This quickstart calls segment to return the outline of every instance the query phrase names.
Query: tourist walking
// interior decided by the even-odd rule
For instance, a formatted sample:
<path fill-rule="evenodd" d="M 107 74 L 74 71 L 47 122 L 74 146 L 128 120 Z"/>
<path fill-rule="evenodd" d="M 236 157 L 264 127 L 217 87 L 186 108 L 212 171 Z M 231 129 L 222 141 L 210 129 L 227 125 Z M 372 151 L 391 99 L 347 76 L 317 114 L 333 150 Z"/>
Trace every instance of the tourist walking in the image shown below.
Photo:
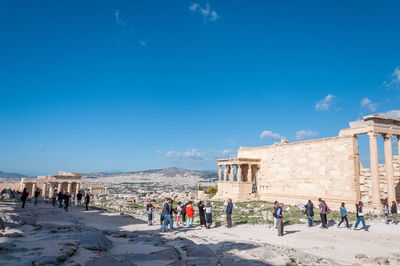
<path fill-rule="evenodd" d="M 63 198 L 64 196 L 62 191 L 60 191 L 57 196 L 59 203 L 59 208 L 63 208 Z"/>
<path fill-rule="evenodd" d="M 22 204 L 22 208 L 24 208 L 26 201 L 27 198 L 29 194 L 28 193 L 26 189 L 27 188 L 24 188 L 22 194 L 21 198 Z"/>
<path fill-rule="evenodd" d="M 169 224 L 171 232 L 173 229 L 173 220 L 171 217 L 171 200 L 169 199 L 165 202 L 164 203 L 162 209 L 162 213 L 164 221 L 162 226 L 161 230 L 163 233 L 166 229 L 168 222 Z"/>
<path fill-rule="evenodd" d="M 232 227 L 232 217 L 233 207 L 232 200 L 230 199 L 228 199 L 228 203 L 226 209 L 226 215 L 227 227 L 230 228 Z"/>
<path fill-rule="evenodd" d="M 206 206 L 205 206 L 206 222 L 206 227 L 209 229 L 211 227 L 212 223 L 212 207 L 210 202 L 207 202 Z"/>
<path fill-rule="evenodd" d="M 277 221 L 278 223 L 276 216 L 276 211 L 278 207 L 279 204 L 278 201 L 276 201 L 274 202 L 273 213 L 272 211 L 274 222 L 274 227 L 277 228 L 278 228 Z"/>
<path fill-rule="evenodd" d="M 348 216 L 347 211 L 345 207 L 345 203 L 343 201 L 341 204 L 340 211 L 341 217 L 341 221 L 339 222 L 338 227 L 345 221 L 346 223 L 346 227 L 349 228 L 350 228 L 348 221 Z"/>
<path fill-rule="evenodd" d="M 277 208 L 276 210 L 276 214 L 278 230 L 278 236 L 283 236 L 283 205 L 284 207 L 283 203 L 280 203 Z"/>
<path fill-rule="evenodd" d="M 85 203 L 86 211 L 88 211 L 88 206 L 90 202 L 90 195 L 88 194 L 86 194 L 85 199 Z"/>
<path fill-rule="evenodd" d="M 186 206 L 187 223 L 185 224 L 189 227 L 192 227 L 193 225 L 194 207 L 193 209 L 192 203 L 190 200 Z"/>
<path fill-rule="evenodd" d="M 57 191 L 56 189 L 53 193 L 52 197 L 52 201 L 53 207 L 55 206 L 57 195 Z"/>
<path fill-rule="evenodd" d="M 182 226 L 185 226 L 186 218 L 186 208 L 187 204 L 183 204 L 181 208 L 181 214 Z"/>
<path fill-rule="evenodd" d="M 383 210 L 385 218 L 385 223 L 388 224 L 389 224 L 389 217 L 388 219 L 389 213 L 388 201 L 386 198 L 383 208 Z"/>
<path fill-rule="evenodd" d="M 308 200 L 308 202 L 305 206 L 305 213 L 307 217 L 308 223 L 308 227 L 312 227 L 313 225 L 314 208 L 313 204 L 311 200 Z"/>
<path fill-rule="evenodd" d="M 205 209 L 204 210 L 205 206 L 204 204 L 201 200 L 198 204 L 199 214 L 200 221 L 200 225 L 201 227 L 206 226 Z"/>
<path fill-rule="evenodd" d="M 363 227 L 364 230 L 367 231 L 367 229 L 364 217 L 363 210 L 363 204 L 360 200 L 358 204 L 356 204 L 356 213 L 357 221 L 356 221 L 354 229 L 358 229 L 357 228 L 360 222 L 362 223 Z"/>
<path fill-rule="evenodd" d="M 321 220 L 321 228 L 327 228 L 327 207 L 325 201 L 324 201 L 320 198 L 318 199 L 319 201 L 320 216 Z"/>
<path fill-rule="evenodd" d="M 147 215 L 148 219 L 148 224 L 149 226 L 153 225 L 153 212 L 154 206 L 151 202 L 151 200 L 148 200 L 148 202 L 146 206 Z"/>
<path fill-rule="evenodd" d="M 40 190 L 38 189 L 37 188 L 34 194 L 34 205 L 37 205 L 39 194 L 40 196 Z"/>
<path fill-rule="evenodd" d="M 68 212 L 68 208 L 70 200 L 70 196 L 71 197 L 67 191 L 64 196 L 64 204 L 65 204 L 64 208 L 66 212 Z"/>
<path fill-rule="evenodd" d="M 180 202 L 177 203 L 176 212 L 176 225 L 178 228 L 179 224 L 179 223 L 181 215 L 182 207 L 182 203 Z"/>
<path fill-rule="evenodd" d="M 395 223 L 397 226 L 398 222 L 398 218 L 397 205 L 395 201 L 392 201 L 391 211 L 392 217 L 392 223 Z"/>
<path fill-rule="evenodd" d="M 76 197 L 77 199 L 77 206 L 80 207 L 81 205 L 82 198 L 83 196 L 81 192 L 82 191 L 79 191 Z"/>

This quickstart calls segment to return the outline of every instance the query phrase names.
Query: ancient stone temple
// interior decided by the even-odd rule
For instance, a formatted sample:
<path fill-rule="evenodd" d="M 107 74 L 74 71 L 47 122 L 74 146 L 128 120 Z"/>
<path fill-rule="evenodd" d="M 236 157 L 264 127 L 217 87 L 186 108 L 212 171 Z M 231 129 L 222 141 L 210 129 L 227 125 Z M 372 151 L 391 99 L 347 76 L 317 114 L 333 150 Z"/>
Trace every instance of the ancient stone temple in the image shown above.
<path fill-rule="evenodd" d="M 393 156 L 393 139 L 400 154 L 400 120 L 379 115 L 365 116 L 363 120 L 350 122 L 350 128 L 340 130 L 339 135 L 335 137 L 289 143 L 286 139 L 271 146 L 255 147 L 241 147 L 238 151 L 238 158 L 222 159 L 217 160 L 219 168 L 219 177 L 217 198 L 225 198 L 230 197 L 235 200 L 247 200 L 256 199 L 272 201 L 276 200 L 291 204 L 305 203 L 309 199 L 316 201 L 320 197 L 326 200 L 331 207 L 338 207 L 342 201 L 351 205 L 361 200 L 368 209 L 380 210 L 385 199 L 389 201 L 400 200 L 400 173 L 399 156 Z M 370 161 L 370 168 L 364 168 L 361 164 L 359 159 L 358 136 L 366 133 L 369 137 Z M 382 135 L 384 143 L 385 164 L 379 165 L 378 161 L 377 137 Z"/>
<path fill-rule="evenodd" d="M 22 178 L 21 183 L 21 190 L 27 187 L 27 192 L 32 196 L 38 187 L 42 197 L 51 197 L 56 189 L 58 191 L 63 190 L 71 194 L 75 194 L 75 195 L 79 192 L 80 188 L 81 181 L 82 175 L 78 173 L 73 173 L 69 172 L 59 171 L 58 175 L 39 176 L 36 178 Z"/>

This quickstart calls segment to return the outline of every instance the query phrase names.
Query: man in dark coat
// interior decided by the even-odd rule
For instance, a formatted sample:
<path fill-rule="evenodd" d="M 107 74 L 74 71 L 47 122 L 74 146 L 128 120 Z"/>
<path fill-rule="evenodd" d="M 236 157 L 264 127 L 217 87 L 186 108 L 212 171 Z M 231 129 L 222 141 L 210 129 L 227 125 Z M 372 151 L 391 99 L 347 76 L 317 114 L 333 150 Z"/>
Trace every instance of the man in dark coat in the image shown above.
<path fill-rule="evenodd" d="M 21 199 L 22 203 L 22 208 L 24 208 L 26 201 L 26 200 L 28 196 L 28 194 L 26 189 L 25 187 L 22 193 Z"/>

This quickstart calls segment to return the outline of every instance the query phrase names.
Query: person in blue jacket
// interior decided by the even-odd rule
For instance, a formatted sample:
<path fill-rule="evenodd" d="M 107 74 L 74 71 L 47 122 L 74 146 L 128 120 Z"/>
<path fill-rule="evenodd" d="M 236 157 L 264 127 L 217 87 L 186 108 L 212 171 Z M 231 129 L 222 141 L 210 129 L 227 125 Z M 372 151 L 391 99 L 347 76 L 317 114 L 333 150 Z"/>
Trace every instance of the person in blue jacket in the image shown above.
<path fill-rule="evenodd" d="M 232 200 L 230 199 L 228 199 L 228 202 L 226 210 L 226 216 L 227 226 L 228 228 L 232 227 L 232 215 L 233 207 Z"/>
<path fill-rule="evenodd" d="M 347 215 L 347 211 L 345 207 L 345 203 L 343 202 L 342 201 L 340 209 L 341 219 L 340 223 L 338 224 L 338 228 L 345 220 L 346 224 L 346 227 L 349 228 L 350 228 L 348 221 Z"/>

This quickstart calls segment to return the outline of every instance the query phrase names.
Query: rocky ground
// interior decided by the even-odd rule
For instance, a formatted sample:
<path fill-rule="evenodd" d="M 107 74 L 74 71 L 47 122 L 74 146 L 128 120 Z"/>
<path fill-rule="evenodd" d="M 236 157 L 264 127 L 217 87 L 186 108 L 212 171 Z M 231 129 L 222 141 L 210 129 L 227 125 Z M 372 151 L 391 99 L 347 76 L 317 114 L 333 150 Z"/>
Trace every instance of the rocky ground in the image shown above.
<path fill-rule="evenodd" d="M 20 209 L 20 203 L 0 202 L 0 218 L 6 222 L 7 228 L 0 236 L 0 265 L 163 265 L 270 265 L 301 264 L 305 265 L 334 264 L 348 265 L 353 264 L 400 264 L 400 253 L 399 246 L 400 226 L 386 225 L 378 221 L 371 225 L 370 232 L 356 231 L 333 227 L 327 230 L 316 228 L 306 228 L 302 225 L 287 225 L 285 237 L 278 237 L 275 229 L 262 225 L 239 224 L 230 229 L 221 226 L 210 229 L 196 227 L 191 229 L 179 228 L 173 232 L 160 234 L 158 225 L 149 227 L 141 218 L 96 210 L 84 211 L 80 208 L 72 207 L 68 213 L 62 210 L 46 204 L 33 205 L 28 202 L 25 209 Z"/>

